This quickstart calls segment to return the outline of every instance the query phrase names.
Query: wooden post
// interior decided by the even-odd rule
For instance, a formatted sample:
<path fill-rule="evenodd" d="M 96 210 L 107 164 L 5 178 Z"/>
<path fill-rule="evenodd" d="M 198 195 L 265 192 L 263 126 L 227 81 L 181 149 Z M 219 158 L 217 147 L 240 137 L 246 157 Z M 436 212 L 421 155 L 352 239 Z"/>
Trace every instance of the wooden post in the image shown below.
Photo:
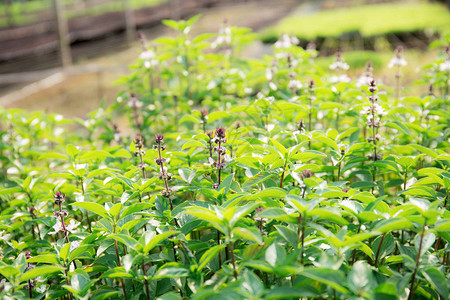
<path fill-rule="evenodd" d="M 126 31 L 126 37 L 128 45 L 131 45 L 135 39 L 135 30 L 136 28 L 134 19 L 133 10 L 131 3 L 131 0 L 123 0 L 124 10 L 125 21 Z"/>
<path fill-rule="evenodd" d="M 72 64 L 72 58 L 70 46 L 70 39 L 67 20 L 61 0 L 53 0 L 56 21 L 57 23 L 57 27 L 59 44 L 59 48 L 61 57 L 61 62 L 64 69 Z"/>
<path fill-rule="evenodd" d="M 12 27 L 14 24 L 13 11 L 12 4 L 13 6 L 12 0 L 6 0 L 5 5 L 5 12 L 7 20 L 8 26 Z"/>

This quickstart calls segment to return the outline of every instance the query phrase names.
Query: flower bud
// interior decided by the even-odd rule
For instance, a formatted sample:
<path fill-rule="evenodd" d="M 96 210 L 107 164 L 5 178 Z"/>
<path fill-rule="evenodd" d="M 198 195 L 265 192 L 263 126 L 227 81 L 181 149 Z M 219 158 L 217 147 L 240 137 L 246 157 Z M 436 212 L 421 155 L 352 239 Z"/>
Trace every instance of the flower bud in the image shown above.
<path fill-rule="evenodd" d="M 58 191 L 58 193 L 57 191 L 55 195 L 54 193 L 54 202 L 57 206 L 58 205 L 63 202 L 65 201 L 65 194 L 64 194 L 60 191 Z"/>
<path fill-rule="evenodd" d="M 225 138 L 226 130 L 222 127 L 218 127 L 220 128 L 217 128 L 215 132 L 215 136 L 217 136 L 219 138 Z"/>
<path fill-rule="evenodd" d="M 311 171 L 312 170 L 305 170 L 303 171 L 302 172 L 302 177 L 303 179 L 307 178 L 311 178 L 313 175 Z"/>
<path fill-rule="evenodd" d="M 159 144 L 164 142 L 164 139 L 163 135 L 159 134 L 158 133 L 155 137 L 155 139 L 156 143 L 157 143 Z"/>

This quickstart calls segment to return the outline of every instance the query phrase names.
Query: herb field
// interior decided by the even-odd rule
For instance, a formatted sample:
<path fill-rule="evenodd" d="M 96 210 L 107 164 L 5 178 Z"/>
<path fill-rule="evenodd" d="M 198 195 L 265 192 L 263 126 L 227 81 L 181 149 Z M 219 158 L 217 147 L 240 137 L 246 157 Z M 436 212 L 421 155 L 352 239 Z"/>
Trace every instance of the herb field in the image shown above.
<path fill-rule="evenodd" d="M 344 55 L 338 52 L 330 66 L 323 68 L 316 65 L 317 50 L 296 47 L 297 39 L 283 35 L 273 47 L 273 54 L 256 59 L 244 58 L 239 52 L 256 37 L 249 29 L 224 25 L 218 34 L 190 35 L 195 18 L 187 21 L 163 21 L 178 34 L 149 42 L 141 35 L 142 53 L 131 67 L 130 75 L 117 81 L 124 88 L 112 106 L 104 105 L 81 119 L 66 119 L 57 114 L 0 108 L 1 162 L 0 187 L 0 299 L 373 299 L 448 299 L 450 275 L 450 213 L 448 209 L 450 188 L 449 101 L 450 52 L 448 38 L 433 43 L 437 56 L 432 64 L 417 67 L 422 77 L 416 82 L 406 85 L 402 71 L 408 60 L 400 46 L 392 54 L 390 77 L 377 78 L 370 62 L 360 77 L 351 76 Z"/>

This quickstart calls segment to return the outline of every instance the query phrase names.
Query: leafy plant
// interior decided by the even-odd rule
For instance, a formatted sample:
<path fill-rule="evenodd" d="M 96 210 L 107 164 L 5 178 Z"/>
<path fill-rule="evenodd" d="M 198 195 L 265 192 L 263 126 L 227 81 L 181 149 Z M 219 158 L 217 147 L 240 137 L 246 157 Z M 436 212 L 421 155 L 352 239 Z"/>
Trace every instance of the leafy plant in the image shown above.
<path fill-rule="evenodd" d="M 60 116 L 43 113 L 1 109 L 0 246 L 0 294 L 3 299 L 216 299 L 449 299 L 450 219 L 448 207 L 450 189 L 448 91 L 429 93 L 429 82 L 442 86 L 442 72 L 427 72 L 422 82 L 425 96 L 407 95 L 408 88 L 396 100 L 395 89 L 376 83 L 369 67 L 364 81 L 348 78 L 344 61 L 338 57 L 333 63 L 341 66 L 339 71 L 324 70 L 315 64 L 314 52 L 295 46 L 295 39 L 283 36 L 272 54 L 255 60 L 241 57 L 238 50 L 254 37 L 248 30 L 224 25 L 219 33 L 190 36 L 190 30 L 197 18 L 186 21 L 165 21 L 166 25 L 176 30 L 178 35 L 156 39 L 151 47 L 140 37 L 147 48 L 132 67 L 133 73 L 122 79 L 124 87 L 113 106 L 92 112 L 86 120 L 65 120 Z M 440 54 L 436 64 L 443 64 L 446 54 Z"/>

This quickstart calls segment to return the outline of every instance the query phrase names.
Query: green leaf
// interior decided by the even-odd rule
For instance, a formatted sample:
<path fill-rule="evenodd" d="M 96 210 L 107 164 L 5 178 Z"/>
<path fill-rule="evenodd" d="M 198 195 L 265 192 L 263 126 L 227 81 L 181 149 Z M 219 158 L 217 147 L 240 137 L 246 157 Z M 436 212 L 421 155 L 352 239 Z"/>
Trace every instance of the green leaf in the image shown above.
<path fill-rule="evenodd" d="M 243 239 L 255 242 L 255 243 L 262 244 L 263 242 L 260 232 L 257 228 L 249 228 L 237 227 L 232 230 L 232 234 L 237 236 Z"/>
<path fill-rule="evenodd" d="M 148 203 L 135 203 L 125 208 L 121 215 L 121 219 L 122 219 L 131 214 L 133 214 L 136 212 L 148 209 L 149 209 L 154 206 L 153 205 Z"/>
<path fill-rule="evenodd" d="M 273 175 L 269 172 L 262 172 L 248 179 L 243 185 L 243 189 L 245 189 L 245 190 L 251 187 L 261 183 L 270 178 Z"/>
<path fill-rule="evenodd" d="M 299 299 L 303 297 L 306 298 L 310 297 L 314 298 L 320 295 L 320 292 L 316 291 L 313 286 L 303 286 L 299 288 L 292 287 L 286 286 L 281 287 L 277 286 L 271 289 L 264 298 L 265 299 L 275 300 L 284 299 Z"/>
<path fill-rule="evenodd" d="M 381 221 L 377 224 L 373 230 L 373 231 L 383 233 L 390 232 L 395 230 L 399 230 L 408 229 L 412 228 L 412 223 L 406 219 L 397 217 L 398 218 L 392 218 Z"/>
<path fill-rule="evenodd" d="M 336 223 L 342 225 L 347 225 L 348 221 L 336 213 L 327 209 L 323 208 L 316 208 L 307 212 L 308 216 L 316 216 L 323 219 L 327 220 L 333 223 Z"/>
<path fill-rule="evenodd" d="M 143 248 L 143 253 L 144 255 L 150 251 L 155 247 L 161 242 L 165 240 L 171 236 L 179 233 L 179 231 L 167 231 L 160 234 L 152 236 L 153 233 L 148 232 L 149 236 L 149 240 L 145 242 L 145 244 Z"/>
<path fill-rule="evenodd" d="M 5 266 L 0 266 L 0 274 L 7 278 L 10 278 L 18 275 L 22 272 L 17 268 L 13 267 L 7 265 Z"/>
<path fill-rule="evenodd" d="M 27 259 L 27 262 L 32 263 L 45 263 L 54 264 L 58 264 L 59 262 L 57 258 L 54 254 L 43 254 L 41 255 L 40 255 Z"/>
<path fill-rule="evenodd" d="M 435 240 L 436 237 L 434 233 L 430 232 L 425 234 L 422 241 L 422 245 L 421 255 L 422 257 L 433 244 L 434 244 Z M 421 233 L 419 234 L 417 234 L 414 241 L 414 245 L 418 253 L 419 250 L 421 237 Z"/>
<path fill-rule="evenodd" d="M 154 279 L 167 278 L 174 278 L 185 277 L 189 276 L 189 271 L 185 268 L 181 267 L 169 266 L 168 267 L 167 264 L 161 267 L 156 273 L 153 278 Z"/>
<path fill-rule="evenodd" d="M 107 219 L 110 218 L 105 208 L 101 205 L 94 202 L 77 202 L 70 205 L 74 206 L 79 207 L 92 212 Z"/>
<path fill-rule="evenodd" d="M 217 245 L 207 250 L 201 257 L 199 261 L 198 269 L 201 270 L 215 257 L 218 253 L 224 249 L 226 245 Z"/>
<path fill-rule="evenodd" d="M 215 228 L 220 231 L 224 231 L 223 225 L 223 221 L 218 217 L 216 213 L 206 208 L 197 206 L 195 207 L 190 207 L 186 208 L 185 213 L 201 219 L 207 222 L 213 226 Z"/>
<path fill-rule="evenodd" d="M 443 298 L 444 299 L 449 299 L 449 285 L 448 280 L 443 273 L 436 268 L 434 267 L 430 267 L 422 271 L 422 274 L 425 278 L 436 290 Z"/>
<path fill-rule="evenodd" d="M 340 270 L 336 270 L 327 268 L 323 268 L 317 267 L 319 268 L 311 268 L 303 270 L 300 274 L 307 277 L 320 282 L 333 288 L 339 292 L 346 294 L 348 291 L 346 287 L 341 284 L 346 282 L 344 274 Z"/>
<path fill-rule="evenodd" d="M 70 246 L 70 243 L 66 243 L 61 249 L 59 255 L 60 258 L 65 261 L 68 258 Z"/>
<path fill-rule="evenodd" d="M 250 196 L 249 197 L 250 199 L 254 199 L 266 197 L 277 198 L 284 198 L 282 197 L 286 196 L 286 192 L 284 189 L 273 187 L 269 187 L 271 188 L 267 188 L 257 193 Z"/>
<path fill-rule="evenodd" d="M 242 284 L 243 290 L 253 297 L 256 297 L 260 295 L 264 292 L 264 286 L 260 278 L 250 271 L 246 271 L 245 273 L 244 271 L 243 278 L 244 280 Z"/>
<path fill-rule="evenodd" d="M 71 144 L 68 144 L 66 147 L 66 152 L 72 159 L 76 157 L 77 156 L 79 152 L 78 148 Z"/>
<path fill-rule="evenodd" d="M 298 160 L 302 162 L 303 163 L 305 163 L 313 159 L 320 158 L 325 158 L 326 156 L 327 155 L 318 151 L 310 150 L 301 153 L 297 153 L 297 154 L 291 156 L 290 158 L 294 160 Z"/>
<path fill-rule="evenodd" d="M 81 255 L 86 252 L 90 251 L 88 250 L 94 251 L 93 249 L 93 245 L 82 245 L 72 250 L 69 256 L 69 261 L 72 261 L 76 259 Z"/>
<path fill-rule="evenodd" d="M 122 243 L 128 247 L 135 250 L 138 243 L 135 239 L 128 235 L 122 234 L 112 234 L 107 237 L 109 239 L 113 239 Z"/>
<path fill-rule="evenodd" d="M 434 228 L 436 231 L 443 232 L 449 232 L 450 230 L 450 220 L 448 219 L 444 219 L 446 220 L 441 220 L 436 223 Z"/>
<path fill-rule="evenodd" d="M 373 182 L 369 181 L 358 181 L 353 183 L 349 186 L 352 188 L 369 188 L 374 187 L 377 185 Z"/>
<path fill-rule="evenodd" d="M 373 286 L 373 284 L 375 281 L 373 276 L 372 271 L 367 263 L 363 261 L 357 261 L 353 266 L 348 276 L 348 280 L 347 280 L 349 288 L 356 294 L 361 294 L 361 291 L 365 292 L 369 292 Z"/>
<path fill-rule="evenodd" d="M 334 150 L 339 151 L 339 148 L 336 142 L 328 137 L 326 136 L 318 136 L 316 139 L 320 141 L 334 149 Z"/>
<path fill-rule="evenodd" d="M 126 272 L 124 268 L 125 267 L 116 267 L 104 273 L 99 277 L 102 278 L 133 278 L 133 275 Z"/>
<path fill-rule="evenodd" d="M 43 276 L 54 273 L 62 271 L 64 268 L 60 266 L 40 266 L 42 267 L 37 267 L 30 270 L 24 273 L 21 277 L 21 281 L 25 281 L 31 279 L 33 279 L 39 276 Z"/>
<path fill-rule="evenodd" d="M 384 125 L 387 127 L 395 129 L 402 132 L 403 133 L 407 135 L 410 135 L 410 133 L 407 127 L 403 124 L 399 122 L 395 121 L 396 122 L 388 122 Z"/>
<path fill-rule="evenodd" d="M 295 249 L 298 247 L 298 243 L 297 242 L 298 236 L 296 232 L 289 228 L 285 226 L 279 225 L 275 225 L 275 227 L 280 235 L 288 242 L 289 242 L 291 246 Z"/>
<path fill-rule="evenodd" d="M 277 150 L 277 151 L 282 159 L 284 159 L 287 153 L 287 149 L 280 143 L 277 140 L 270 138 L 270 140 L 274 146 Z"/>
<path fill-rule="evenodd" d="M 122 203 L 119 202 L 115 204 L 109 209 L 109 213 L 115 218 L 120 212 L 122 208 Z"/>
<path fill-rule="evenodd" d="M 267 249 L 265 254 L 265 258 L 268 263 L 272 266 L 274 267 L 278 265 L 281 265 L 286 256 L 286 252 L 284 248 L 282 247 L 277 243 L 272 243 Z"/>

